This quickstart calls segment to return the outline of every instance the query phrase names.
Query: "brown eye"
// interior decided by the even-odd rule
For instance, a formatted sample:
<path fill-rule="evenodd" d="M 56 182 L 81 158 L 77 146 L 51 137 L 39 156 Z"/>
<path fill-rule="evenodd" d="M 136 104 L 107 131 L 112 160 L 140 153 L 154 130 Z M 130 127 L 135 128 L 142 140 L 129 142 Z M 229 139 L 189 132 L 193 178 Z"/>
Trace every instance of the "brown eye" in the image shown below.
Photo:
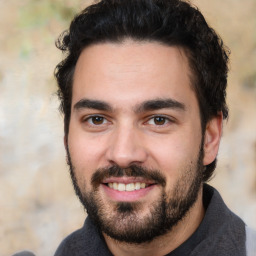
<path fill-rule="evenodd" d="M 92 123 L 96 125 L 99 125 L 103 123 L 104 122 L 104 118 L 99 116 L 94 116 L 96 117 L 92 117 Z"/>
<path fill-rule="evenodd" d="M 168 118 L 164 116 L 152 116 L 148 121 L 147 123 L 150 125 L 155 126 L 163 126 L 169 123 L 170 122 L 172 121 Z"/>
<path fill-rule="evenodd" d="M 92 116 L 86 120 L 89 124 L 94 125 L 101 125 L 106 123 L 106 119 L 104 117 L 100 116 Z"/>
<path fill-rule="evenodd" d="M 164 125 L 166 122 L 166 118 L 165 117 L 157 116 L 158 117 L 154 117 L 154 124 L 157 125 Z"/>

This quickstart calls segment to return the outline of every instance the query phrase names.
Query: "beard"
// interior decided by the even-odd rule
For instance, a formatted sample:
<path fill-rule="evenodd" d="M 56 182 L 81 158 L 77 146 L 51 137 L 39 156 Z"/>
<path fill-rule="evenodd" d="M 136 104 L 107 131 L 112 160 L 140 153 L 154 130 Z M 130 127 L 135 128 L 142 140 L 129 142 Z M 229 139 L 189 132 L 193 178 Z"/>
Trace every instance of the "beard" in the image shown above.
<path fill-rule="evenodd" d="M 75 167 L 72 163 L 68 147 L 67 150 L 67 158 L 71 177 L 75 191 L 79 199 L 86 210 L 90 218 L 101 232 L 118 241 L 133 244 L 138 244 L 150 242 L 155 238 L 170 232 L 187 214 L 196 201 L 203 181 L 203 151 L 202 142 L 197 159 L 186 166 L 179 172 L 182 174 L 174 185 L 173 189 L 169 190 L 166 187 L 166 177 L 158 170 L 147 169 L 137 165 L 132 165 L 127 168 L 122 168 L 116 165 L 106 168 L 99 169 L 95 171 L 91 179 L 91 183 L 92 187 L 91 191 L 87 191 L 85 185 L 79 187 L 75 171 Z M 122 177 L 123 175 L 133 177 L 141 177 L 155 181 L 161 188 L 161 193 L 157 200 L 153 201 L 147 209 L 147 214 L 143 213 L 145 206 L 140 202 L 113 202 L 110 204 L 103 200 L 99 191 L 99 187 L 102 183 L 103 179 L 110 177 Z M 80 184 L 86 183 L 81 181 Z"/>

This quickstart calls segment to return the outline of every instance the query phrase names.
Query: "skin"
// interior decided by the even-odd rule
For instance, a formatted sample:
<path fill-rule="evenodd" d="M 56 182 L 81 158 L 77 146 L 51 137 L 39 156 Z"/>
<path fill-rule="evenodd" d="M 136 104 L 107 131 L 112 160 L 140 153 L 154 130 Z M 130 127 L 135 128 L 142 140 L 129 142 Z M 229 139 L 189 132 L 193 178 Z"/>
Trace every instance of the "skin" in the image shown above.
<path fill-rule="evenodd" d="M 136 42 L 127 40 L 122 43 L 105 43 L 93 45 L 84 49 L 80 56 L 76 66 L 74 77 L 71 115 L 69 133 L 65 138 L 65 145 L 69 147 L 70 155 L 75 168 L 75 173 L 79 187 L 87 192 L 92 190 L 91 178 L 96 169 L 110 166 L 116 164 L 125 169 L 134 163 L 148 168 L 159 169 L 166 179 L 166 190 L 171 193 L 174 187 L 185 172 L 186 167 L 196 162 L 202 138 L 199 107 L 197 99 L 191 83 L 191 75 L 187 59 L 181 48 L 166 46 L 156 42 Z M 186 216 L 167 234 L 157 238 L 149 243 L 141 245 L 134 245 L 117 242 L 105 234 L 103 235 L 110 250 L 114 255 L 164 255 L 172 251 L 190 237 L 202 221 L 204 214 L 202 199 L 202 185 L 197 200 Z M 108 193 L 103 184 L 99 188 L 99 194 L 105 203 L 108 215 L 113 213 L 113 205 L 117 200 L 140 202 L 143 207 L 139 213 L 141 218 L 147 215 L 149 206 L 160 197 L 161 188 L 156 184 L 145 193 L 135 195 L 131 198 L 121 192 Z M 221 114 L 208 122 L 204 136 L 204 153 L 203 164 L 207 165 L 213 161 L 217 155 L 222 129 L 222 118 Z M 145 109 L 145 102 L 159 99 L 177 101 L 182 107 L 172 106 L 155 109 Z M 88 102 L 88 100 L 102 102 L 109 107 L 103 110 L 77 102 Z M 165 118 L 159 120 L 153 119 L 160 116 Z M 104 117 L 96 120 L 93 116 Z M 197 170 L 193 170 L 195 176 Z"/>

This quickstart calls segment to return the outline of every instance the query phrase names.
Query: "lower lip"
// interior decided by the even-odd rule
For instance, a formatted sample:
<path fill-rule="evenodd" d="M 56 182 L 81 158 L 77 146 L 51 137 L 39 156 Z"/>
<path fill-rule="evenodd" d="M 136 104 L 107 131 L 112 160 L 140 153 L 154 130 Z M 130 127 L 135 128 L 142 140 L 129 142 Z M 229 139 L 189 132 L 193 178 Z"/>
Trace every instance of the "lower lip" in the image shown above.
<path fill-rule="evenodd" d="M 156 187 L 156 185 L 151 185 L 145 188 L 137 190 L 131 191 L 121 191 L 115 190 L 111 188 L 104 184 L 101 184 L 101 188 L 102 187 L 104 191 L 111 200 L 122 202 L 130 202 L 137 201 L 146 196 L 150 191 Z"/>

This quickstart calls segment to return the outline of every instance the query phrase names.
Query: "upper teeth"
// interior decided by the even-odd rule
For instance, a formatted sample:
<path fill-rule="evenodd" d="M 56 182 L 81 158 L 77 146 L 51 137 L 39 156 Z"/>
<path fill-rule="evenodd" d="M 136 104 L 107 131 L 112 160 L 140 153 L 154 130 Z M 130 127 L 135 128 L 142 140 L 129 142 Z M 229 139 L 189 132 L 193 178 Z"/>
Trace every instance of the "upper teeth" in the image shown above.
<path fill-rule="evenodd" d="M 113 190 L 124 191 L 132 191 L 141 189 L 146 187 L 146 184 L 145 183 L 141 183 L 139 182 L 126 184 L 122 183 L 117 183 L 113 182 L 115 183 L 108 183 L 108 185 L 109 187 L 115 189 Z"/>

